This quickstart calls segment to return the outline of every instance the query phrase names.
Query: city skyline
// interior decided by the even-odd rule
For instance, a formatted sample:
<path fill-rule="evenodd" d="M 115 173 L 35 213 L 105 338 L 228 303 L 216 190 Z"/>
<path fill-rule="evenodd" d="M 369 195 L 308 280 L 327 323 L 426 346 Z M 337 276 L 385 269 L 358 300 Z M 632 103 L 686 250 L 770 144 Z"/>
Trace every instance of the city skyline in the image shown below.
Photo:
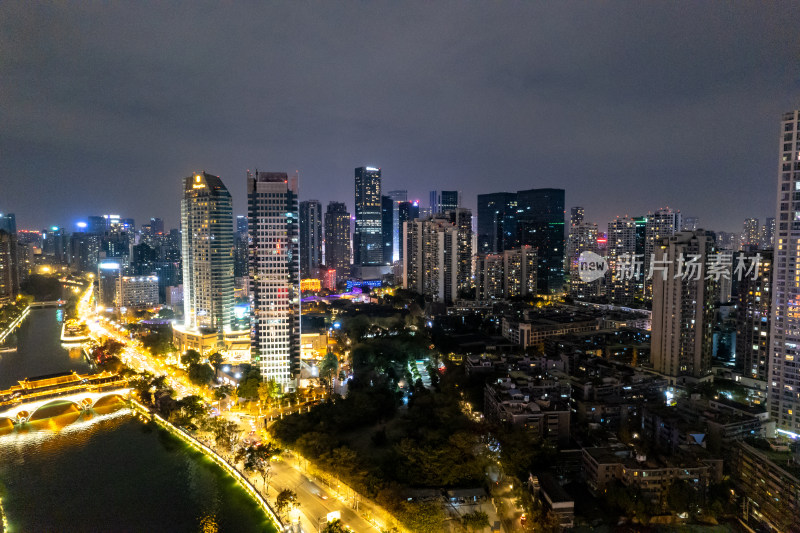
<path fill-rule="evenodd" d="M 344 201 L 352 211 L 351 168 L 372 165 L 382 168 L 385 189 L 408 189 L 410 199 L 426 199 L 431 189 L 462 190 L 464 206 L 475 211 L 477 194 L 551 187 L 566 189 L 566 206 L 584 205 L 588 220 L 602 226 L 617 216 L 636 216 L 668 205 L 700 220 L 704 229 L 740 231 L 741 216 L 763 218 L 774 213 L 774 197 L 762 183 L 774 180 L 774 123 L 783 111 L 797 106 L 798 75 L 790 44 L 797 41 L 786 21 L 800 7 L 788 3 L 774 6 L 638 6 L 613 11 L 596 5 L 568 11 L 555 6 L 525 6 L 518 10 L 464 6 L 457 10 L 441 6 L 372 6 L 368 9 L 320 7 L 320 16 L 308 17 L 310 8 L 274 5 L 245 18 L 235 6 L 221 14 L 200 10 L 179 14 L 163 7 L 61 8 L 57 6 L 4 6 L 0 48 L 6 67 L 0 98 L 8 112 L 0 171 L 4 192 L 0 210 L 16 212 L 22 229 L 74 224 L 87 212 L 123 212 L 139 221 L 156 215 L 177 228 L 178 177 L 200 168 L 231 183 L 235 214 L 246 212 L 245 183 L 237 178 L 251 165 L 300 171 L 301 200 Z M 343 29 L 355 24 L 377 37 L 369 51 Z M 271 19 L 284 21 L 274 32 L 244 31 Z M 240 126 L 255 120 L 274 125 L 262 134 Z M 201 73 L 208 85 L 187 85 L 186 79 Z M 373 70 L 367 80 L 356 74 L 364 66 Z M 670 41 L 680 27 L 680 45 Z M 691 186 L 698 194 L 682 194 Z"/>

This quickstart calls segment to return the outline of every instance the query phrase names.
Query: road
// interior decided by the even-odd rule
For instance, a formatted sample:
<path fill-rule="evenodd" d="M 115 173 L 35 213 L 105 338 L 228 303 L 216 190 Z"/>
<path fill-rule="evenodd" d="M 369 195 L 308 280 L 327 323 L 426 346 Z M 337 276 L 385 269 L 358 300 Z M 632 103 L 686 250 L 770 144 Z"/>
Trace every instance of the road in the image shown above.
<path fill-rule="evenodd" d="M 293 524 L 294 533 L 314 533 L 323 525 L 329 513 L 339 511 L 343 523 L 358 533 L 382 531 L 361 516 L 342 499 L 338 498 L 322 484 L 314 481 L 297 467 L 292 459 L 286 458 L 273 462 L 267 498 L 274 504 L 274 499 L 281 490 L 288 488 L 297 493 L 299 504 L 299 524 Z M 166 375 L 168 385 L 175 390 L 178 398 L 196 394 L 206 398 L 209 404 L 215 403 L 202 388 L 196 386 L 183 376 L 178 374 L 162 361 L 147 355 L 139 342 L 131 339 L 115 324 L 96 316 L 91 308 L 91 288 L 80 299 L 77 309 L 79 316 L 85 321 L 94 339 L 111 338 L 125 345 L 119 356 L 122 363 L 138 372 L 148 371 L 155 376 Z M 269 420 L 306 409 L 324 399 L 320 397 L 313 400 L 289 406 L 279 406 L 262 414 L 260 418 Z M 253 414 L 236 410 L 222 413 L 226 418 L 237 418 L 245 438 L 255 427 Z M 250 476 L 254 486 L 261 490 L 263 480 L 258 476 Z"/>
<path fill-rule="evenodd" d="M 349 504 L 341 500 L 322 483 L 316 481 L 311 477 L 297 468 L 290 459 L 275 461 L 272 466 L 272 477 L 270 483 L 269 497 L 274 498 L 283 489 L 291 489 L 297 494 L 299 502 L 301 532 L 312 533 L 318 531 L 318 526 L 324 526 L 325 521 L 328 514 L 335 511 L 339 512 L 343 523 L 357 532 L 377 532 L 381 530 L 360 516 Z M 258 487 L 262 486 L 259 478 Z"/>

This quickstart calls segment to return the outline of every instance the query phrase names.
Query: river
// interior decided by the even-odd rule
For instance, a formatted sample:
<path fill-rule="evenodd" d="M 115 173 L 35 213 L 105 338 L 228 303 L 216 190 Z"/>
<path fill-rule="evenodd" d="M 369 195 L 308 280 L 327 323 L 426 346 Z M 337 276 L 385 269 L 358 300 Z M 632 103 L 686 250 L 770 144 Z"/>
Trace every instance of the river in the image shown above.
<path fill-rule="evenodd" d="M 121 401 L 84 414 L 67 405 L 54 409 L 55 416 L 26 425 L 0 437 L 0 492 L 12 533 L 48 531 L 71 532 L 275 532 L 261 509 L 235 481 L 213 462 L 157 426 L 142 423 Z M 68 370 L 88 372 L 92 369 L 80 352 L 62 349 L 59 342 L 60 328 L 58 311 L 54 309 L 34 310 L 17 333 L 17 351 L 0 353 L 0 388 L 5 388 L 22 378 Z"/>

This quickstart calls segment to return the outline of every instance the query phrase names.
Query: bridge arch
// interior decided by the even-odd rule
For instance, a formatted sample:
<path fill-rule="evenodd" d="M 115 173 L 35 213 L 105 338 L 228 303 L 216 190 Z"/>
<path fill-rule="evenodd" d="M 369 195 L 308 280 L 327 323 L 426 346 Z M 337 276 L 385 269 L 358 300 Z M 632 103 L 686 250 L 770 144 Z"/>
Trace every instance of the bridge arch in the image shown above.
<path fill-rule="evenodd" d="M 124 394 L 119 392 L 113 392 L 97 398 L 93 403 L 92 408 L 104 406 L 114 401 L 125 401 L 126 399 Z"/>
<path fill-rule="evenodd" d="M 69 405 L 81 411 L 81 404 L 73 400 L 64 398 L 56 398 L 52 401 L 36 407 L 27 417 L 26 422 L 31 422 L 43 418 L 48 418 L 48 416 L 36 416 L 43 411 L 52 408 L 58 405 Z"/>

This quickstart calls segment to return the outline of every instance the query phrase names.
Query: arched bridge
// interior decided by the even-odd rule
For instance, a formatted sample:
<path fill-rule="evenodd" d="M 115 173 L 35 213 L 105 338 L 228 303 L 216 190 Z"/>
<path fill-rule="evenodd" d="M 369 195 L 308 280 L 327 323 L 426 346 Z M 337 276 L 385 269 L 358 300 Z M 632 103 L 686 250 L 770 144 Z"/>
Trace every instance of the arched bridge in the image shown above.
<path fill-rule="evenodd" d="M 130 390 L 126 380 L 118 375 L 104 371 L 93 375 L 81 375 L 74 372 L 62 373 L 23 380 L 6 390 L 0 390 L 0 424 L 4 418 L 14 423 L 22 423 L 32 420 L 40 409 L 69 401 L 82 410 L 90 409 L 105 398 L 118 397 L 129 398 Z"/>

